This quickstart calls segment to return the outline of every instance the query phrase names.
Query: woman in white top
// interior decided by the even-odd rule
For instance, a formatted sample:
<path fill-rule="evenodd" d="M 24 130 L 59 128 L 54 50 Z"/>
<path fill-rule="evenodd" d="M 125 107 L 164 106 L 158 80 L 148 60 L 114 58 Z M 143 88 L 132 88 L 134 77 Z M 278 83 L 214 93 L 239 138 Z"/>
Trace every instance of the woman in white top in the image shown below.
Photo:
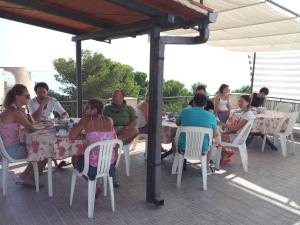
<path fill-rule="evenodd" d="M 249 95 L 241 95 L 239 99 L 239 106 L 242 111 L 241 114 L 239 121 L 235 125 L 231 125 L 223 123 L 221 123 L 222 127 L 227 130 L 225 131 L 227 132 L 222 133 L 221 138 L 222 136 L 222 141 L 227 142 L 233 142 L 242 128 L 246 125 L 247 122 L 255 119 L 255 117 L 253 113 L 250 109 L 251 99 Z M 222 159 L 221 164 L 226 164 L 230 162 L 230 158 L 234 153 L 234 151 L 226 149 L 225 148 L 222 152 Z"/>
<path fill-rule="evenodd" d="M 219 89 L 219 93 L 215 98 L 214 111 L 216 112 L 217 116 L 222 123 L 226 123 L 226 122 L 228 119 L 230 112 L 231 107 L 230 106 L 229 91 L 230 93 L 229 86 L 225 84 L 222 84 Z"/>

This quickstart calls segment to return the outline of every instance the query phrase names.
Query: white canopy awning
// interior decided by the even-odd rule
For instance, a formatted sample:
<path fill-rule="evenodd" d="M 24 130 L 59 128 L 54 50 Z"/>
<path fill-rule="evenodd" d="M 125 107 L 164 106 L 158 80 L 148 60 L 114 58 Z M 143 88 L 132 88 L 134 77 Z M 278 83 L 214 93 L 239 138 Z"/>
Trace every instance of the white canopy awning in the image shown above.
<path fill-rule="evenodd" d="M 291 50 L 300 49 L 300 18 L 296 15 L 288 12 L 264 0 L 204 0 L 204 5 L 214 9 L 218 14 L 218 18 L 216 23 L 210 25 L 210 37 L 208 43 L 210 45 L 222 47 L 235 51 L 257 52 L 268 51 Z M 168 32 L 167 34 L 185 36 L 194 36 L 198 35 L 197 31 L 190 29 L 181 29 Z M 199 0 L 195 0 L 194 1 L 199 2 Z"/>

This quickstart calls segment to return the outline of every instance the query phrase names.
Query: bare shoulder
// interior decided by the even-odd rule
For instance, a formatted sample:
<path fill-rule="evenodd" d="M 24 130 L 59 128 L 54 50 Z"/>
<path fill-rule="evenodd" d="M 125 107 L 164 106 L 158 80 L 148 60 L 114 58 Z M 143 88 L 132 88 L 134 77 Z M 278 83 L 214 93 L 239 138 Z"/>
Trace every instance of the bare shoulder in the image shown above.
<path fill-rule="evenodd" d="M 3 121 L 10 122 L 14 122 L 16 118 L 20 118 L 21 115 L 22 117 L 22 112 L 16 109 L 10 107 L 6 109 L 1 115 L 1 120 Z"/>
<path fill-rule="evenodd" d="M 87 117 L 84 117 L 80 119 L 78 123 L 79 126 L 85 126 L 89 121 Z"/>
<path fill-rule="evenodd" d="M 112 123 L 113 122 L 112 118 L 111 118 L 107 116 L 102 116 L 102 118 L 104 121 L 108 123 Z"/>
<path fill-rule="evenodd" d="M 6 113 L 9 117 L 9 115 L 18 116 L 22 114 L 22 112 L 20 110 L 10 107 L 6 110 Z"/>

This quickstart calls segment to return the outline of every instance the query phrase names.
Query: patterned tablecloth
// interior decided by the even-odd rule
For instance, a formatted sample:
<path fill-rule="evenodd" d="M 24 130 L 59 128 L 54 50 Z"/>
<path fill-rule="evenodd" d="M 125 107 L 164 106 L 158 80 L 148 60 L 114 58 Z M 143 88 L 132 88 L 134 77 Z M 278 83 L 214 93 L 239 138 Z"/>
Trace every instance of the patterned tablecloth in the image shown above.
<path fill-rule="evenodd" d="M 162 123 L 162 144 L 168 144 L 173 142 L 176 134 L 177 128 L 178 127 L 174 122 L 170 122 L 164 121 Z"/>
<path fill-rule="evenodd" d="M 84 152 L 85 145 L 83 140 L 69 140 L 68 137 L 55 137 L 55 129 L 49 129 L 26 134 L 26 145 L 28 153 L 28 161 L 40 161 L 48 158 L 59 159 L 63 159 L 69 157 L 73 155 L 82 155 Z"/>
<path fill-rule="evenodd" d="M 285 113 L 272 111 L 265 111 L 265 112 L 258 114 L 255 115 L 255 119 L 252 127 L 251 132 L 256 133 L 269 134 L 273 134 L 279 124 L 285 116 Z M 235 124 L 240 118 L 240 114 L 238 113 L 232 113 L 230 117 L 227 122 L 227 123 L 231 124 Z M 281 129 L 281 130 L 285 130 L 287 128 L 288 122 L 286 120 Z"/>

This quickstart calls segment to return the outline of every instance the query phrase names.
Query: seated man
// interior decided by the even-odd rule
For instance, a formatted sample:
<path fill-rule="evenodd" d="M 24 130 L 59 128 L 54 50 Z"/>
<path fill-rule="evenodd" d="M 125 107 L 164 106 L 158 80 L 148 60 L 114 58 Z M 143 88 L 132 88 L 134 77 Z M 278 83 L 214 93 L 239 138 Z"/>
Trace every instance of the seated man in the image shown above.
<path fill-rule="evenodd" d="M 182 111 L 177 120 L 177 125 L 182 126 L 189 126 L 196 127 L 211 128 L 213 131 L 213 138 L 217 137 L 218 135 L 217 129 L 217 124 L 215 116 L 211 113 L 203 109 L 206 107 L 207 99 L 206 95 L 202 94 L 196 94 L 193 100 L 193 107 L 191 108 L 186 108 Z M 208 137 L 205 137 L 203 145 L 203 153 L 208 154 L 208 163 L 209 161 L 210 155 L 209 142 Z M 178 142 L 178 148 L 179 152 L 184 152 L 185 148 L 185 144 L 184 135 L 181 135 Z M 213 172 L 212 170 L 207 172 L 209 172 L 209 173 Z M 209 163 L 206 164 L 209 166 Z"/>
<path fill-rule="evenodd" d="M 118 138 L 122 140 L 124 145 L 131 143 L 134 138 L 138 135 L 138 131 L 136 127 L 137 119 L 137 117 L 134 108 L 126 104 L 126 100 L 125 102 L 124 97 L 125 96 L 124 91 L 120 90 L 117 90 L 113 92 L 112 97 L 112 104 L 106 105 L 105 109 L 104 110 L 104 115 L 112 118 L 114 125 L 115 130 L 117 134 Z"/>
<path fill-rule="evenodd" d="M 139 129 L 139 133 L 142 134 L 147 134 L 148 132 L 148 123 L 149 105 L 149 96 L 148 93 L 145 97 L 145 99 L 139 103 L 136 107 L 136 114 L 138 118 L 137 119 L 137 128 Z"/>
<path fill-rule="evenodd" d="M 28 104 L 28 108 L 29 112 L 35 120 L 45 120 L 49 119 L 54 118 L 53 112 L 57 112 L 60 116 L 60 117 L 65 118 L 69 117 L 68 113 L 67 113 L 58 101 L 54 98 L 48 96 L 48 92 L 49 88 L 47 84 L 43 82 L 40 82 L 35 85 L 34 89 L 37 96 L 29 101 Z"/>
<path fill-rule="evenodd" d="M 206 105 L 204 109 L 213 113 L 214 111 L 214 105 L 212 101 L 207 97 L 207 101 Z M 196 95 L 199 94 L 201 94 L 206 95 L 207 93 L 206 94 L 206 89 L 204 85 L 199 85 L 196 89 Z M 193 99 L 189 102 L 188 107 L 193 107 Z"/>
<path fill-rule="evenodd" d="M 266 97 L 269 93 L 269 89 L 266 87 L 264 87 L 260 89 L 259 93 L 253 93 L 251 96 L 251 106 L 254 107 L 260 107 L 264 106 L 265 100 L 266 102 Z M 264 135 L 260 133 L 250 133 L 247 139 L 247 140 L 246 144 L 249 145 L 253 140 L 255 136 L 259 136 L 262 138 L 264 138 Z M 278 151 L 277 147 L 267 138 L 266 140 L 266 144 L 270 146 L 272 150 L 277 151 Z"/>
<path fill-rule="evenodd" d="M 269 89 L 265 87 L 264 87 L 260 89 L 259 93 L 253 93 L 251 96 L 251 106 L 254 107 L 262 107 L 264 105 L 266 98 L 266 97 L 269 93 Z"/>

